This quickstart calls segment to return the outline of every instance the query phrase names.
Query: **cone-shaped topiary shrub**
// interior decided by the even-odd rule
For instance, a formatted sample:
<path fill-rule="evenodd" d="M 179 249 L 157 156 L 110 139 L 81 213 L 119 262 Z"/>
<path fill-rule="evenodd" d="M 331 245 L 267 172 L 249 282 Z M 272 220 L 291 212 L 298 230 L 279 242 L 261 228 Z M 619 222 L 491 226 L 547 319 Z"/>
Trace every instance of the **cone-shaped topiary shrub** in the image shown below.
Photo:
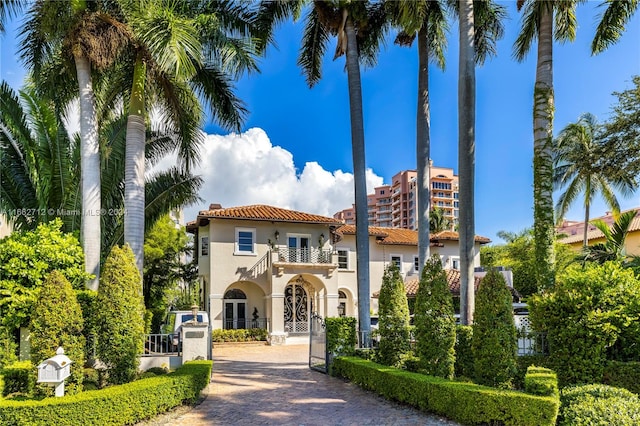
<path fill-rule="evenodd" d="M 516 371 L 517 336 L 512 313 L 512 297 L 502 274 L 496 270 L 492 269 L 484 277 L 477 292 L 475 316 L 473 327 L 472 346 L 474 361 L 474 380 L 479 384 L 506 388 L 511 387 Z"/>
<path fill-rule="evenodd" d="M 429 375 L 451 379 L 454 373 L 455 355 L 454 348 L 456 337 L 454 313 L 451 293 L 448 287 L 446 276 L 439 256 L 434 254 L 426 263 L 423 269 L 416 298 L 414 313 L 414 318 L 416 345 L 416 354 L 420 360 L 420 366 Z"/>
<path fill-rule="evenodd" d="M 379 331 L 380 339 L 378 355 L 378 361 L 383 364 L 388 365 L 399 365 L 403 356 L 410 351 L 409 332 L 409 313 L 404 284 L 399 271 L 395 265 L 391 265 L 385 269 L 379 297 Z"/>
<path fill-rule="evenodd" d="M 143 350 L 144 330 L 144 316 L 145 310 L 143 301 L 141 280 L 132 251 L 127 245 L 122 248 L 115 246 L 106 260 L 104 268 L 100 278 L 100 284 L 96 301 L 97 306 L 95 327 L 97 334 L 97 358 L 108 367 L 108 382 L 115 384 L 120 384 L 132 381 L 136 376 L 138 370 L 139 358 Z"/>
<path fill-rule="evenodd" d="M 85 339 L 83 335 L 83 318 L 81 309 L 71 284 L 59 271 L 55 270 L 47 275 L 40 292 L 40 296 L 35 305 L 30 324 L 31 360 L 35 367 L 46 359 L 55 356 L 58 347 L 63 347 L 65 354 L 74 362 L 71 366 L 71 376 L 68 380 L 65 389 L 66 394 L 76 393 L 82 390 L 84 363 L 84 353 Z"/>

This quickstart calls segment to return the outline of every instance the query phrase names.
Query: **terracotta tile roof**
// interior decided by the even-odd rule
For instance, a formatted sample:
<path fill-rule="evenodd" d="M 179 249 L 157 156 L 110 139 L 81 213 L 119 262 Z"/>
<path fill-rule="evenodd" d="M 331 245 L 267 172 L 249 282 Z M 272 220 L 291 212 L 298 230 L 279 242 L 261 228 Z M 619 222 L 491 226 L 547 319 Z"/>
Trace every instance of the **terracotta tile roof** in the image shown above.
<path fill-rule="evenodd" d="M 446 269 L 445 271 L 450 291 L 455 296 L 460 296 L 460 270 Z M 419 287 L 419 279 L 414 278 L 404 283 L 407 297 L 416 297 Z M 474 288 L 477 293 L 482 278 L 474 275 Z M 522 297 L 515 288 L 509 287 L 510 290 L 514 298 L 519 300 Z M 372 298 L 379 298 L 379 291 L 373 293 Z"/>
<path fill-rule="evenodd" d="M 337 219 L 276 207 L 265 205 L 252 205 L 227 208 L 218 208 L 210 210 L 203 210 L 198 213 L 198 221 L 204 218 L 249 220 L 283 222 L 310 223 L 335 225 L 342 224 Z"/>
<path fill-rule="evenodd" d="M 370 225 L 369 230 L 369 236 L 380 237 L 382 238 L 376 242 L 379 244 L 390 245 L 413 245 L 417 246 L 418 242 L 418 235 L 417 231 L 399 228 L 374 227 Z M 443 231 L 439 233 L 430 234 L 430 242 L 434 244 L 444 240 L 459 241 L 459 233 L 451 231 Z M 344 225 L 336 230 L 340 235 L 355 235 L 357 228 L 353 225 Z M 485 244 L 491 241 L 488 237 L 476 236 L 475 241 L 481 244 Z"/>
<path fill-rule="evenodd" d="M 566 229 L 559 227 L 556 232 L 560 234 L 566 233 L 570 228 L 574 233 L 558 240 L 559 242 L 567 244 L 581 243 L 583 242 L 584 222 L 580 222 L 574 224 Z M 629 209 L 632 210 L 636 210 L 637 212 L 629 227 L 629 232 L 640 231 L 640 209 Z M 587 240 L 590 241 L 605 237 L 599 229 L 593 229 L 591 225 L 587 233 Z M 592 221 L 599 219 L 611 225 L 614 221 L 613 215 L 607 215 L 592 219 Z"/>

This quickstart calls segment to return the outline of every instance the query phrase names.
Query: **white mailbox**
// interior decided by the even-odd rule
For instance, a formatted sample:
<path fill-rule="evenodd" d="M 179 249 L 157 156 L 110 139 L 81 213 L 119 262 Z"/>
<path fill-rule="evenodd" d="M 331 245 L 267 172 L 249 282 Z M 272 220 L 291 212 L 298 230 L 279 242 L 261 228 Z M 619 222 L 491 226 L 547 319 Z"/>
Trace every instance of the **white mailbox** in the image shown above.
<path fill-rule="evenodd" d="M 71 359 L 66 356 L 62 347 L 59 347 L 56 352 L 55 356 L 45 360 L 38 366 L 38 383 L 49 383 L 55 385 L 55 396 L 64 396 L 64 380 L 70 376 L 70 366 L 72 362 Z"/>

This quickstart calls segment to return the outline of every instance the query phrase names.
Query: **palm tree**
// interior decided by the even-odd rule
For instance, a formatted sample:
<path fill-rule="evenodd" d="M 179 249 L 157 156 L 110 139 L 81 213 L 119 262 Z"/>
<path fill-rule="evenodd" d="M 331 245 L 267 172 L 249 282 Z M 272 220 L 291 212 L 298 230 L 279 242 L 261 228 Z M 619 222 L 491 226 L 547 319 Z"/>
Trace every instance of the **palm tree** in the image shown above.
<path fill-rule="evenodd" d="M 575 37 L 576 25 L 575 9 L 579 0 L 557 1 L 531 0 L 518 0 L 517 8 L 523 11 L 522 27 L 515 43 L 515 58 L 521 62 L 529 51 L 534 40 L 538 40 L 536 77 L 534 91 L 534 109 L 533 124 L 534 146 L 533 164 L 534 174 L 534 234 L 535 238 L 538 287 L 542 289 L 552 287 L 555 280 L 553 272 L 554 257 L 553 242 L 555 238 L 553 200 L 553 122 L 554 104 L 553 81 L 553 39 L 561 41 L 572 41 Z"/>
<path fill-rule="evenodd" d="M 395 40 L 396 44 L 403 46 L 411 46 L 416 38 L 418 42 L 418 82 L 416 128 L 416 149 L 418 192 L 417 196 L 418 208 L 418 253 L 420 273 L 429 256 L 431 223 L 430 190 L 430 111 L 429 88 L 429 63 L 432 59 L 440 69 L 444 69 L 444 50 L 446 46 L 446 38 L 445 34 L 448 29 L 445 5 L 442 1 L 386 1 L 387 11 L 391 14 L 393 23 L 401 29 Z"/>
<path fill-rule="evenodd" d="M 198 94 L 210 105 L 214 118 L 224 126 L 238 130 L 246 111 L 240 100 L 236 98 L 231 89 L 230 78 L 255 69 L 255 62 L 251 53 L 251 45 L 246 37 L 239 39 L 232 37 L 231 33 L 248 34 L 248 16 L 243 7 L 219 2 L 193 4 L 181 1 L 169 3 L 155 0 L 140 2 L 120 1 L 123 19 L 130 35 L 128 54 L 110 81 L 115 82 L 106 102 L 111 105 L 121 99 L 128 105 L 127 140 L 125 180 L 125 206 L 124 237 L 134 253 L 139 271 L 143 271 L 143 247 L 145 224 L 145 137 L 150 110 L 156 108 L 161 114 L 162 131 L 174 135 L 179 160 L 186 172 L 198 161 L 197 151 L 204 135 L 198 130 L 204 116 Z"/>
<path fill-rule="evenodd" d="M 607 223 L 602 220 L 595 220 L 592 222 L 603 234 L 605 238 L 604 242 L 595 244 L 592 246 L 585 246 L 583 250 L 584 256 L 584 262 L 591 261 L 602 263 L 613 260 L 620 260 L 626 258 L 625 247 L 625 240 L 632 222 L 636 216 L 637 212 L 635 209 L 621 214 L 610 227 Z"/>
<path fill-rule="evenodd" d="M 101 214 L 100 159 L 95 97 L 92 72 L 103 70 L 109 66 L 121 48 L 123 35 L 120 29 L 111 25 L 110 1 L 78 2 L 66 2 L 39 0 L 32 4 L 28 12 L 27 25 L 22 29 L 21 56 L 35 81 L 39 91 L 54 93 L 60 88 L 62 95 L 69 95 L 67 83 L 76 81 L 80 110 L 80 164 L 82 195 L 81 241 L 85 255 L 85 269 L 95 277 L 86 284 L 92 289 L 97 289 L 99 280 L 101 236 Z M 57 84 L 42 84 L 43 78 L 57 78 Z M 29 2 L 22 2 L 19 6 L 25 6 Z"/>
<path fill-rule="evenodd" d="M 462 0 L 457 3 L 459 18 L 459 42 L 460 46 L 459 59 L 458 104 L 458 138 L 459 197 L 460 201 L 459 235 L 461 298 L 461 324 L 472 324 L 475 303 L 474 280 L 475 231 L 474 194 L 475 168 L 475 64 L 483 64 L 487 57 L 496 54 L 495 44 L 505 31 L 501 22 L 506 15 L 504 7 L 485 1 Z"/>
<path fill-rule="evenodd" d="M 615 1 L 605 1 L 600 6 L 607 5 L 607 9 L 602 13 L 592 45 L 592 53 L 596 54 L 600 53 L 616 42 L 622 35 L 626 28 L 626 24 L 637 10 L 640 3 L 638 0 L 619 0 Z"/>
<path fill-rule="evenodd" d="M 0 144 L 3 156 L 3 166 L 0 170 L 0 209 L 7 211 L 18 228 L 32 229 L 40 223 L 47 222 L 57 217 L 62 219 L 65 233 L 79 231 L 80 227 L 80 174 L 77 166 L 80 160 L 79 139 L 76 134 L 69 138 L 68 129 L 63 125 L 67 118 L 57 115 L 58 108 L 50 101 L 37 96 L 34 89 L 27 87 L 18 96 L 4 81 L 0 86 Z M 108 213 L 102 216 L 103 244 L 101 257 L 105 258 L 112 247 L 123 243 L 123 216 L 116 213 L 124 210 L 124 170 L 126 117 L 120 116 L 101 125 L 102 165 L 102 204 Z M 199 200 L 197 192 L 203 180 L 175 168 L 148 175 L 146 183 L 145 223 L 148 230 L 156 220 L 173 209 Z M 147 163 L 154 166 L 174 144 L 173 138 L 156 132 L 147 132 Z"/>
<path fill-rule="evenodd" d="M 554 163 L 554 188 L 566 188 L 559 198 L 556 204 L 556 213 L 559 221 L 564 216 L 573 202 L 579 195 L 583 193 L 585 209 L 583 247 L 587 247 L 587 237 L 589 217 L 591 203 L 597 193 L 601 194 L 606 203 L 615 215 L 619 215 L 620 207 L 614 189 L 625 195 L 631 194 L 636 184 L 634 176 L 627 173 L 620 174 L 618 170 L 611 174 L 609 168 L 601 167 L 598 160 L 602 152 L 601 130 L 594 115 L 586 113 L 582 115 L 577 122 L 567 125 L 561 132 L 555 142 L 556 149 Z"/>
<path fill-rule="evenodd" d="M 430 232 L 434 233 L 438 233 L 444 231 L 451 230 L 451 221 L 445 216 L 445 212 L 442 208 L 438 208 L 433 209 L 430 213 L 429 220 L 429 228 Z"/>

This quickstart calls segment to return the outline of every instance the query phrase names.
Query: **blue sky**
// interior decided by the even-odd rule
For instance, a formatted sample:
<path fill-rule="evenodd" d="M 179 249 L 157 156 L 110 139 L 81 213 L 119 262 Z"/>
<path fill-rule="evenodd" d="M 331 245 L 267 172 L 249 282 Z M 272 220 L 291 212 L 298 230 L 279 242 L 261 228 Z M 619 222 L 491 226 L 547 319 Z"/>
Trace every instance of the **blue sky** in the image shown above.
<path fill-rule="evenodd" d="M 229 167 L 231 156 L 223 157 L 218 149 L 204 149 L 202 163 L 205 185 L 201 194 L 206 202 L 187 212 L 186 220 L 194 220 L 195 211 L 215 201 L 224 205 L 266 203 L 327 215 L 350 206 L 352 194 L 349 177 L 352 167 L 347 84 L 343 58 L 331 61 L 335 40 L 331 40 L 323 66 L 323 79 L 310 90 L 296 64 L 302 29 L 301 22 L 283 24 L 276 34 L 277 48 L 270 48 L 260 65 L 261 73 L 244 77 L 237 83 L 237 92 L 250 111 L 243 133 L 249 129 L 262 128 L 260 144 L 236 145 L 238 151 L 247 157 L 260 152 L 251 162 L 251 170 L 243 170 L 242 155 L 234 155 L 237 167 Z M 505 2 L 509 15 L 504 38 L 498 43 L 498 56 L 477 69 L 476 157 L 476 233 L 500 242 L 495 233 L 501 230 L 518 231 L 531 226 L 533 221 L 532 182 L 532 98 L 535 73 L 535 45 L 525 61 L 519 64 L 512 58 L 512 47 L 520 25 L 514 2 Z M 594 114 L 602 121 L 606 119 L 615 100 L 611 93 L 631 88 L 631 76 L 640 74 L 640 13 L 636 13 L 621 40 L 602 54 L 592 58 L 589 48 L 595 29 L 599 2 L 591 1 L 578 7 L 578 37 L 574 43 L 554 46 L 555 133 L 587 111 Z M 371 184 L 388 183 L 397 171 L 415 168 L 415 129 L 417 73 L 417 48 L 399 48 L 389 38 L 375 68 L 362 70 L 367 166 L 378 179 L 370 179 Z M 451 25 L 445 72 L 430 66 L 432 159 L 436 165 L 457 169 L 457 25 Z M 1 39 L 0 76 L 18 89 L 23 75 L 15 57 L 15 45 L 11 32 Z M 246 177 L 237 179 L 246 185 L 231 185 L 228 178 L 206 179 L 225 167 L 228 174 L 241 169 Z M 210 135 L 227 135 L 226 131 L 208 121 L 203 128 Z M 268 183 L 271 177 L 281 174 L 277 164 L 286 164 L 288 176 L 275 183 Z M 583 212 L 577 203 L 566 217 L 579 220 Z M 599 199 L 592 209 L 593 216 L 605 214 L 604 204 Z M 640 205 L 637 194 L 621 203 L 626 208 Z M 287 181 L 274 198 L 264 194 Z M 247 185 L 258 185 L 253 194 L 247 194 Z"/>

